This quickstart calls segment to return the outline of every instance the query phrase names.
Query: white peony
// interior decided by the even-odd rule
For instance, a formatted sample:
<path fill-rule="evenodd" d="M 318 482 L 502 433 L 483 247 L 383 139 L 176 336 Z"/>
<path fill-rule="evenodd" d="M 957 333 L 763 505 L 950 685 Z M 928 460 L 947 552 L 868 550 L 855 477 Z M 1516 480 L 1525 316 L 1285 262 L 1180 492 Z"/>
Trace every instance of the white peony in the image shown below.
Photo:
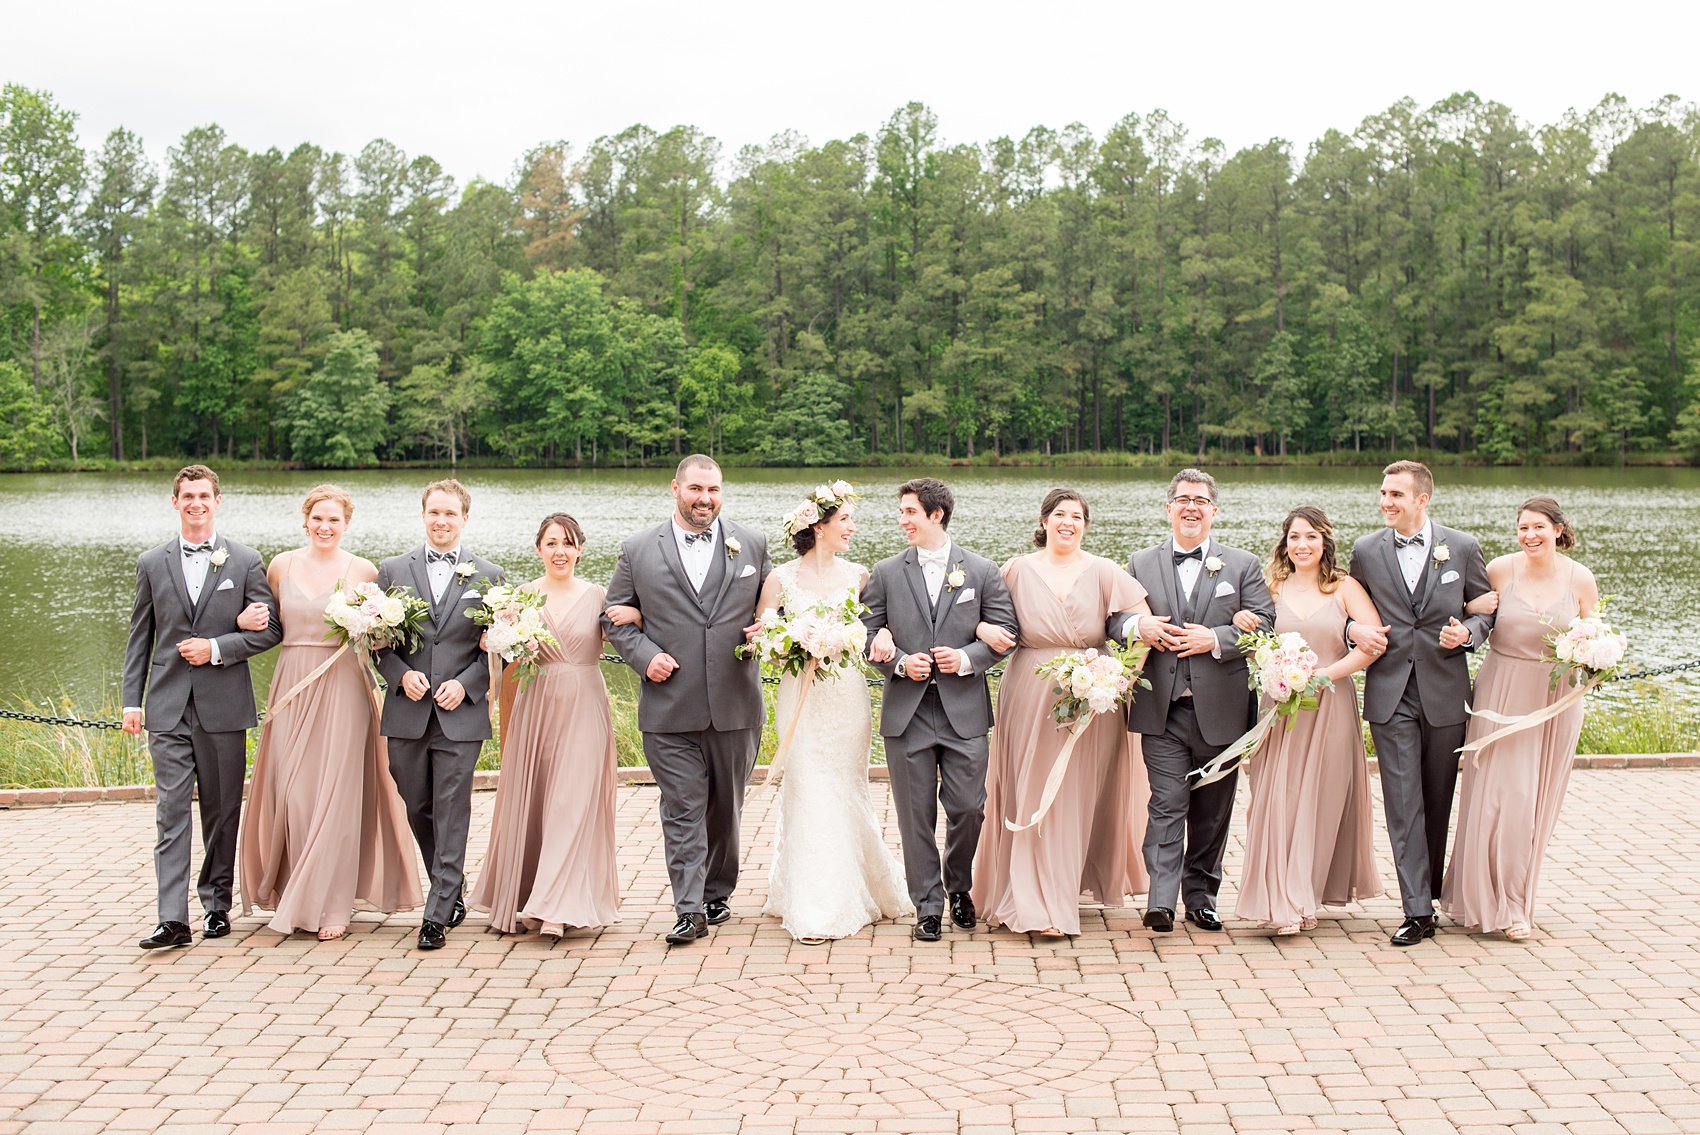
<path fill-rule="evenodd" d="M 498 623 L 490 627 L 487 632 L 487 646 L 490 651 L 500 654 L 507 652 L 518 644 L 520 637 L 516 628 L 510 625 Z"/>
<path fill-rule="evenodd" d="M 1077 697 L 1085 697 L 1093 687 L 1095 677 L 1087 666 L 1077 666 L 1070 675 L 1070 687 L 1073 694 Z"/>

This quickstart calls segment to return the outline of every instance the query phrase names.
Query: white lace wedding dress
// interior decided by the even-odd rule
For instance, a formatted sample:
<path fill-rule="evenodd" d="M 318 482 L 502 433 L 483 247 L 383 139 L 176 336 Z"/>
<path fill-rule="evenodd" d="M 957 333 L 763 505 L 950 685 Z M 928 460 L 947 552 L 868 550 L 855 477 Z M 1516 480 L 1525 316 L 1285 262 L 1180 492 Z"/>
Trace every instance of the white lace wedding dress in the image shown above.
<path fill-rule="evenodd" d="M 872 731 L 870 697 L 863 675 L 853 668 L 831 680 L 816 679 L 809 690 L 785 762 L 780 786 L 776 844 L 764 914 L 777 915 L 793 938 L 844 938 L 874 921 L 913 913 L 902 870 L 884 841 L 870 795 L 867 772 Z M 845 583 L 834 595 L 820 596 L 799 587 L 796 560 L 778 566 L 781 605 L 792 612 L 824 599 L 836 602 L 855 589 L 863 574 L 860 566 L 835 558 Z M 781 738 L 796 712 L 801 679 L 786 675 L 779 686 L 776 723 Z"/>

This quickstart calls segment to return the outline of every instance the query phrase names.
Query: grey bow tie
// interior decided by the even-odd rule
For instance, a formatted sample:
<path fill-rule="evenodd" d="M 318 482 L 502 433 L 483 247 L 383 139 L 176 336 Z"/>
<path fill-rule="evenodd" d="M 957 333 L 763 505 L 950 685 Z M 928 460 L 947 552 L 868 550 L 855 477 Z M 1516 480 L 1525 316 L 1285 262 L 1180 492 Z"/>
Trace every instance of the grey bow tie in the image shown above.
<path fill-rule="evenodd" d="M 427 550 L 427 565 L 441 562 L 445 562 L 451 565 L 455 564 L 457 559 L 457 551 L 450 551 L 440 552 L 433 550 Z"/>
<path fill-rule="evenodd" d="M 1425 542 L 1424 536 L 1421 532 L 1409 537 L 1402 536 L 1395 534 L 1395 538 L 1396 546 L 1402 549 L 1411 546 L 1424 546 Z"/>
<path fill-rule="evenodd" d="M 682 538 L 687 546 L 695 545 L 698 541 L 712 541 L 714 533 L 712 529 L 694 533 L 684 533 Z"/>
<path fill-rule="evenodd" d="M 187 556 L 202 553 L 210 553 L 213 548 L 213 544 L 210 541 L 192 545 L 182 545 L 183 554 Z"/>

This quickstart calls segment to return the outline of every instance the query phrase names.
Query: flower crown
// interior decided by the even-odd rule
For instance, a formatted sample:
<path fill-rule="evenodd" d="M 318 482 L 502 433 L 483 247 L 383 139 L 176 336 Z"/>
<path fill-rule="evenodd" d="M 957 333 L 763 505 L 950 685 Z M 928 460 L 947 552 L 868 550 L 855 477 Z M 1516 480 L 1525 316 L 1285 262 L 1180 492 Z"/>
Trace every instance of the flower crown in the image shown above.
<path fill-rule="evenodd" d="M 820 522 L 823 513 L 830 509 L 840 508 L 857 500 L 858 496 L 850 482 L 839 480 L 829 484 L 818 485 L 798 507 L 782 519 L 787 535 L 791 536 Z"/>

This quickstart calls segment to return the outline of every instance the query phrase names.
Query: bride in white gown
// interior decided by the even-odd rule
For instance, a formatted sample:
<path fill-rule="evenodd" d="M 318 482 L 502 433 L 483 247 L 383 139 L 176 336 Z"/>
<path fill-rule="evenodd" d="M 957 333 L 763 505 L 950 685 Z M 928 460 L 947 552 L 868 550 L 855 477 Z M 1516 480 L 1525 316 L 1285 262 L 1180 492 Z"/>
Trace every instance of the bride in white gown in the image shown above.
<path fill-rule="evenodd" d="M 872 729 L 870 698 L 864 677 L 854 667 L 832 679 L 816 679 L 809 689 L 786 756 L 780 787 L 776 845 L 764 914 L 779 916 L 791 937 L 809 944 L 851 936 L 873 921 L 913 913 L 902 870 L 885 842 L 872 804 L 867 775 Z M 859 594 L 868 577 L 868 569 L 840 558 L 854 532 L 853 497 L 817 494 L 794 514 L 792 541 L 800 557 L 776 567 L 765 583 L 758 609 L 782 608 L 791 613 L 822 601 L 841 602 L 847 592 Z M 782 739 L 797 711 L 801 678 L 785 675 L 780 684 L 775 724 Z M 876 639 L 876 651 L 888 644 Z"/>

